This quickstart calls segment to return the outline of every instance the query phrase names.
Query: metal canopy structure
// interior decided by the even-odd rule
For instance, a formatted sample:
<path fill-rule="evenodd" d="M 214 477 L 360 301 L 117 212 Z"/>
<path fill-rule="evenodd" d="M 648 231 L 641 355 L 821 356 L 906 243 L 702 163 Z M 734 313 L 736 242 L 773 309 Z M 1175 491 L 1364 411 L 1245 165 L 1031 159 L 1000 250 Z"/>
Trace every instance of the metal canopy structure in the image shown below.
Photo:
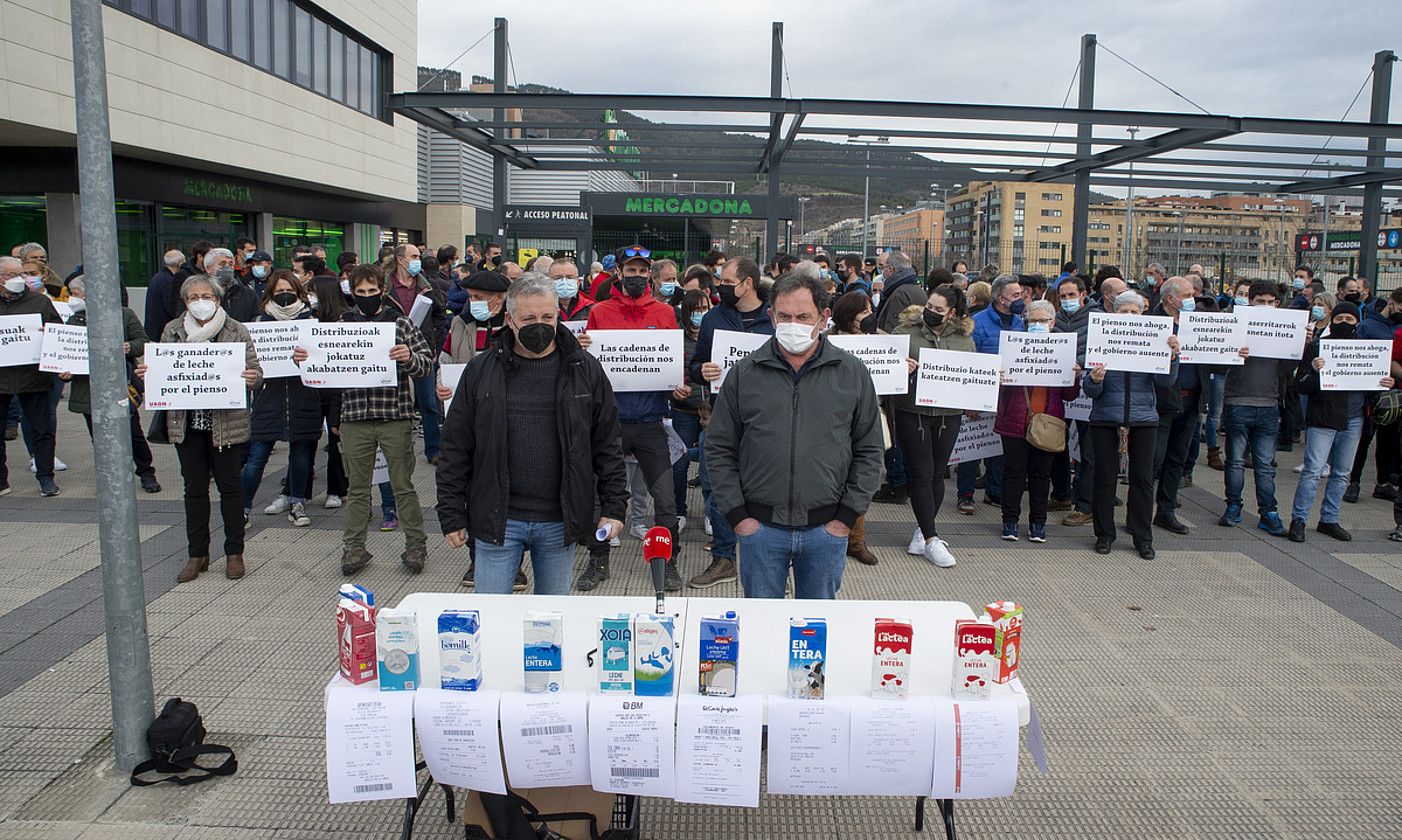
<path fill-rule="evenodd" d="M 390 95 L 391 110 L 492 155 L 498 175 L 496 217 L 500 233 L 506 169 L 664 171 L 693 175 L 766 176 L 771 197 L 778 198 L 782 176 L 862 176 L 884 178 L 960 178 L 1037 183 L 1075 183 L 1072 256 L 1084 265 L 1089 190 L 1092 185 L 1263 194 L 1362 194 L 1364 205 L 1360 274 L 1376 266 L 1376 239 L 1383 195 L 1402 196 L 1402 166 L 1402 150 L 1388 150 L 1387 140 L 1402 137 L 1402 125 L 1388 122 L 1393 51 L 1374 55 L 1370 116 L 1365 122 L 1094 108 L 1095 35 L 1083 35 L 1077 107 L 782 97 L 783 23 L 773 23 L 769 97 L 636 94 L 531 94 L 505 91 L 506 20 L 498 18 L 496 31 L 498 72 L 493 92 L 409 92 Z M 506 109 L 563 111 L 579 115 L 579 122 L 507 122 Z M 621 109 L 648 115 L 644 123 L 604 123 L 604 111 Z M 506 137 L 508 128 L 525 134 L 567 130 L 582 138 Z M 1105 135 L 1132 127 L 1157 133 L 1128 141 Z M 691 119 L 714 114 L 715 122 L 668 122 L 672 114 Z M 771 251 L 777 241 L 777 218 L 765 227 Z M 1074 138 L 1055 134 L 1062 125 L 1077 127 Z M 627 140 L 613 139 L 618 129 L 627 129 Z M 491 121 L 472 117 L 491 109 Z"/>

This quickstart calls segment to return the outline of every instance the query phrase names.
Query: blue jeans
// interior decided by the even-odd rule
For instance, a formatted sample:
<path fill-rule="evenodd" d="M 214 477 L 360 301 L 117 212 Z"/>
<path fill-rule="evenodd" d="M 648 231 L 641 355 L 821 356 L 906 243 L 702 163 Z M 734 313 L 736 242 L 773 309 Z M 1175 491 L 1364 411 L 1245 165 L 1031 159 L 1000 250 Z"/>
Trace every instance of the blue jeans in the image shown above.
<path fill-rule="evenodd" d="M 711 553 L 713 558 L 735 559 L 737 538 L 727 519 L 718 509 L 714 500 L 706 463 L 704 442 L 705 436 L 703 431 L 699 438 L 698 447 L 701 453 L 699 473 L 702 490 L 706 516 L 712 527 L 712 539 L 713 545 Z M 778 597 L 783 597 L 782 591 Z"/>
<path fill-rule="evenodd" d="M 379 489 L 381 498 L 382 514 L 384 518 L 397 518 L 397 501 L 390 482 L 387 481 L 379 485 Z"/>
<path fill-rule="evenodd" d="M 905 464 L 904 454 L 897 442 L 889 449 L 885 450 L 884 459 L 887 475 L 887 484 L 893 488 L 902 488 L 907 486 L 909 479 Z"/>
<path fill-rule="evenodd" d="M 265 468 L 276 441 L 253 441 L 249 444 L 241 475 L 243 506 L 245 511 L 251 510 L 254 498 L 262 481 Z M 287 468 L 288 488 L 303 492 L 309 480 L 317 444 L 316 440 L 291 441 Z M 303 503 L 307 500 L 297 492 L 288 492 L 288 503 Z"/>
<path fill-rule="evenodd" d="M 1245 479 L 1245 457 L 1248 445 L 1252 454 L 1257 504 L 1260 515 L 1276 512 L 1275 481 L 1276 468 L 1274 464 L 1275 449 L 1280 427 L 1279 409 L 1274 406 L 1266 407 L 1227 405 L 1224 412 L 1227 431 L 1227 462 L 1225 474 L 1226 502 L 1241 505 Z"/>
<path fill-rule="evenodd" d="M 529 549 L 534 573 L 534 595 L 569 595 L 575 544 L 564 544 L 564 522 L 535 522 L 507 519 L 503 544 L 497 545 L 480 536 L 476 538 L 476 558 L 475 585 L 477 593 L 510 594 L 525 549 Z"/>
<path fill-rule="evenodd" d="M 439 454 L 441 435 L 440 405 L 436 396 L 436 387 L 437 379 L 436 372 L 431 371 L 428 375 L 413 380 L 414 385 L 415 401 L 421 414 L 424 444 L 424 455 L 426 459 Z"/>
<path fill-rule="evenodd" d="M 697 443 L 701 433 L 700 418 L 698 414 L 689 414 L 674 410 L 672 414 L 672 424 L 674 430 L 689 451 L 673 465 L 673 477 L 676 512 L 679 517 L 687 516 L 686 494 L 689 465 L 696 456 Z"/>
<path fill-rule="evenodd" d="M 1223 407 L 1223 399 L 1225 383 L 1225 374 L 1211 374 L 1209 381 L 1209 386 L 1207 394 L 1207 415 L 1203 430 L 1202 437 L 1210 448 L 1216 448 Z"/>
<path fill-rule="evenodd" d="M 1307 520 L 1315 501 L 1323 471 L 1326 463 L 1330 471 L 1325 487 L 1319 523 L 1338 523 L 1341 501 L 1349 480 L 1349 473 L 1361 435 L 1363 419 L 1360 415 L 1350 419 L 1347 430 L 1341 431 L 1317 427 L 1307 427 L 1305 431 L 1305 445 L 1303 467 L 1292 505 L 1292 520 Z"/>
<path fill-rule="evenodd" d="M 835 599 L 846 563 L 847 537 L 832 536 L 823 525 L 807 528 L 786 528 L 762 523 L 758 531 L 748 537 L 739 537 L 741 552 L 739 575 L 745 598 L 784 598 L 790 566 L 793 570 L 795 599 Z"/>
<path fill-rule="evenodd" d="M 1002 455 L 984 460 L 985 470 L 985 495 L 997 502 L 1001 500 L 1003 461 Z M 956 469 L 957 494 L 960 499 L 972 498 L 974 494 L 978 461 L 966 461 L 958 465 Z"/>

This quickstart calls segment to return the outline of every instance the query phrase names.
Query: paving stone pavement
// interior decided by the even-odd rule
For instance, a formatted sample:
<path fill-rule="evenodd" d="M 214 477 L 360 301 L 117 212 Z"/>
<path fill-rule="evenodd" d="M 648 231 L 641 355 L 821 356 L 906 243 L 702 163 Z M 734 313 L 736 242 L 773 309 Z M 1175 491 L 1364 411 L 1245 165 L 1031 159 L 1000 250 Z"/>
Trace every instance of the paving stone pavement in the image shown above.
<path fill-rule="evenodd" d="M 1193 529 L 1186 538 L 1156 532 L 1157 561 L 1141 561 L 1124 536 L 1109 557 L 1091 553 L 1091 531 L 1052 524 L 1045 545 L 1000 542 L 996 509 L 980 505 L 974 517 L 959 516 L 948 503 L 939 523 L 960 565 L 944 571 L 904 553 L 913 520 L 906 506 L 874 505 L 867 530 L 880 565 L 847 567 L 842 597 L 986 601 L 1011 596 L 1029 607 L 1023 673 L 1044 723 L 1052 773 L 1041 777 L 1024 752 L 1015 797 L 957 806 L 964 838 L 1402 838 L 1402 783 L 1394 766 L 1402 748 L 1402 557 L 1384 537 L 1391 524 L 1390 504 L 1367 498 L 1343 511 L 1355 541 L 1340 544 L 1310 530 L 1304 546 L 1267 536 L 1253 525 L 1219 528 L 1221 476 L 1200 465 L 1179 514 Z M 184 554 L 178 471 L 169 446 L 156 451 L 163 493 L 139 497 L 156 697 L 183 696 L 201 706 L 214 742 L 234 745 L 241 763 L 236 776 L 189 788 L 130 788 L 112 765 L 90 447 L 79 419 L 62 410 L 59 454 L 72 468 L 58 477 L 65 494 L 45 500 L 22 469 L 11 472 L 15 493 L 0 502 L 0 838 L 251 839 L 398 837 L 399 802 L 335 806 L 326 803 L 321 686 L 336 666 L 329 593 L 339 584 L 339 513 L 313 506 L 314 525 L 304 530 L 259 512 L 281 475 L 282 452 L 271 462 L 247 544 L 248 578 L 228 582 L 218 564 L 192 584 L 173 585 Z M 711 808 L 645 800 L 642 837 L 856 838 L 912 836 L 913 801 L 863 797 L 835 799 L 764 796 L 759 810 Z M 412 578 L 397 563 L 403 535 L 372 530 L 368 546 L 377 558 L 359 579 L 390 605 L 413 591 L 458 591 L 466 556 L 432 537 L 427 571 Z M 644 593 L 648 587 L 637 541 L 625 538 L 602 594 Z M 684 578 L 705 567 L 704 536 L 695 517 L 679 544 Z M 419 820 L 418 837 L 462 837 L 461 826 L 446 825 L 437 795 Z M 1294 487 L 1298 449 L 1279 458 L 1283 508 Z M 432 469 L 421 462 L 414 478 L 426 508 L 434 501 Z M 726 584 L 704 594 L 738 597 L 738 586 Z M 926 835 L 939 836 L 938 816 L 932 809 Z M 9 461 L 18 463 L 22 446 L 11 443 Z"/>

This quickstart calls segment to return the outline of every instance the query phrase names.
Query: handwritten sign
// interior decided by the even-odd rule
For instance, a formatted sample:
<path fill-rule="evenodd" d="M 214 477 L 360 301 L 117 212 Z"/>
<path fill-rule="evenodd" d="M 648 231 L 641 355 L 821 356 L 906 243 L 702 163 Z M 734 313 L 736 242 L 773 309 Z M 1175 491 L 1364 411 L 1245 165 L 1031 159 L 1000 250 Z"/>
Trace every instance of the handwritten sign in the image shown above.
<path fill-rule="evenodd" d="M 1172 334 L 1173 318 L 1165 316 L 1122 315 L 1092 312 L 1089 321 L 1085 368 L 1089 370 L 1097 365 L 1104 365 L 1107 370 L 1152 373 L 1167 373 L 1172 367 L 1172 352 L 1167 340 Z"/>
<path fill-rule="evenodd" d="M 999 353 L 1006 384 L 1022 386 L 1068 386 L 1075 382 L 1076 348 L 1076 337 L 1075 333 L 1037 334 L 1004 330 L 999 337 Z"/>
<path fill-rule="evenodd" d="M 357 388 L 394 387 L 398 380 L 396 363 L 388 357 L 395 343 L 396 325 L 391 322 L 347 322 L 325 323 L 305 321 L 302 342 L 309 355 L 300 367 L 301 382 L 309 387 L 328 388 L 346 387 Z"/>
<path fill-rule="evenodd" d="M 311 321 L 279 321 L 251 322 L 244 324 L 252 338 L 265 378 L 299 377 L 300 371 L 292 359 L 293 350 L 300 345 L 303 326 Z"/>
<path fill-rule="evenodd" d="M 43 326 L 42 316 L 37 314 L 0 316 L 0 367 L 36 365 L 40 361 Z"/>
<path fill-rule="evenodd" d="M 89 375 L 88 337 L 86 326 L 71 326 L 59 324 L 48 324 L 43 333 L 39 370 L 44 372 Z"/>
<path fill-rule="evenodd" d="M 601 330 L 596 328 L 590 334 L 592 340 L 588 351 L 599 360 L 616 392 L 670 391 L 684 383 L 683 360 L 683 335 L 681 330 Z"/>
<path fill-rule="evenodd" d="M 167 410 L 221 409 L 241 409 L 247 405 L 247 388 L 242 376 L 245 363 L 246 345 L 241 342 L 147 343 L 145 350 L 147 369 L 145 380 L 145 408 Z"/>
<path fill-rule="evenodd" d="M 713 334 L 712 352 L 710 361 L 720 366 L 721 370 L 720 378 L 710 384 L 716 392 L 720 389 L 729 370 L 739 361 L 760 347 L 770 339 L 771 335 L 725 330 L 716 330 Z"/>
<path fill-rule="evenodd" d="M 1381 383 L 1381 379 L 1392 376 L 1390 371 L 1392 340 L 1324 340 L 1319 343 L 1319 355 L 1325 362 L 1319 372 L 1321 389 L 1327 391 L 1379 391 L 1386 390 Z"/>
<path fill-rule="evenodd" d="M 995 417 L 989 416 L 976 420 L 963 418 L 956 439 L 954 447 L 949 458 L 949 463 L 954 464 L 1001 456 L 1003 452 L 1002 437 L 994 432 Z"/>
<path fill-rule="evenodd" d="M 1180 363 L 1212 365 L 1243 365 L 1244 361 L 1239 352 L 1241 347 L 1245 345 L 1244 324 L 1236 313 L 1186 312 L 1180 314 L 1179 327 Z"/>
<path fill-rule="evenodd" d="M 916 396 L 916 405 L 944 408 L 996 412 L 1000 377 L 998 356 L 971 352 L 924 348 L 920 350 Z"/>
<path fill-rule="evenodd" d="M 907 393 L 909 388 L 909 376 L 906 362 L 909 350 L 909 337 L 902 335 L 832 335 L 827 337 L 832 344 L 851 353 L 864 363 L 872 377 L 877 395 L 902 395 Z"/>
<path fill-rule="evenodd" d="M 1305 329 L 1310 313 L 1306 310 L 1298 310 L 1259 306 L 1238 307 L 1236 313 L 1243 323 L 1243 344 L 1249 348 L 1251 357 L 1290 360 L 1298 360 L 1302 357 L 1305 339 Z"/>

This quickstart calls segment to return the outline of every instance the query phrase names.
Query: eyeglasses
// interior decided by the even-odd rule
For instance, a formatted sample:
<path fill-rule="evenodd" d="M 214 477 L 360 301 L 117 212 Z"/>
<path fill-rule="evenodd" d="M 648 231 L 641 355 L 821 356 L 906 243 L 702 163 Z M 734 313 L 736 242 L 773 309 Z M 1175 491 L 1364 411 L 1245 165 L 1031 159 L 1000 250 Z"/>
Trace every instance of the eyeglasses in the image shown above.
<path fill-rule="evenodd" d="M 634 246 L 623 249 L 625 257 L 630 258 L 638 257 L 646 259 L 650 259 L 652 253 L 649 249 L 638 246 Z"/>

